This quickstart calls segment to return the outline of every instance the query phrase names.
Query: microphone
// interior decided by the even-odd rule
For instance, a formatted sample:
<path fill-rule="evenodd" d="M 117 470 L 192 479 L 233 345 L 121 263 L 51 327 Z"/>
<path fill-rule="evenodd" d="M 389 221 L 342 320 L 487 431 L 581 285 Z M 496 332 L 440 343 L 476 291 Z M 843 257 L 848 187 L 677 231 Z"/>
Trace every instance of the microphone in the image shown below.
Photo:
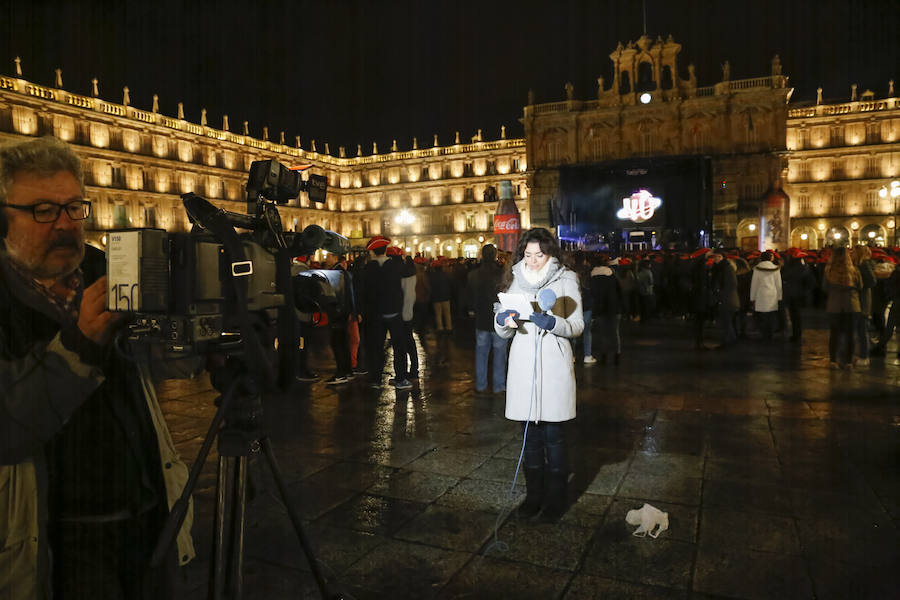
<path fill-rule="evenodd" d="M 555 293 L 552 289 L 546 288 L 540 291 L 538 295 L 538 304 L 542 312 L 549 312 L 556 303 L 557 297 Z"/>

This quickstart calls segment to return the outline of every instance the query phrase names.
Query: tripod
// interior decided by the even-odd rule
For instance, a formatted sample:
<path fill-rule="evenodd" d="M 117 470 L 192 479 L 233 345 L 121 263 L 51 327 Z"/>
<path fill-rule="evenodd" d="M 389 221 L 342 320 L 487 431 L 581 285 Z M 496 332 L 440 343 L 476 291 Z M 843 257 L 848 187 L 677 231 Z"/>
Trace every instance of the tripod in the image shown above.
<path fill-rule="evenodd" d="M 247 482 L 249 457 L 261 450 L 270 469 L 282 500 L 323 599 L 340 600 L 341 594 L 330 595 L 310 543 L 303 529 L 300 516 L 289 500 L 285 484 L 269 439 L 260 435 L 258 426 L 262 415 L 261 401 L 250 375 L 242 371 L 237 375 L 230 374 L 223 367 L 213 374 L 213 381 L 225 380 L 227 384 L 225 391 L 217 400 L 218 408 L 196 459 L 191 467 L 187 483 L 178 501 L 173 505 L 151 559 L 152 566 L 161 565 L 185 518 L 191 495 L 214 440 L 218 438 L 218 456 L 213 562 L 211 567 L 208 599 L 214 600 L 240 600 L 243 593 L 243 559 Z M 226 486 L 231 472 L 232 489 L 230 495 Z"/>

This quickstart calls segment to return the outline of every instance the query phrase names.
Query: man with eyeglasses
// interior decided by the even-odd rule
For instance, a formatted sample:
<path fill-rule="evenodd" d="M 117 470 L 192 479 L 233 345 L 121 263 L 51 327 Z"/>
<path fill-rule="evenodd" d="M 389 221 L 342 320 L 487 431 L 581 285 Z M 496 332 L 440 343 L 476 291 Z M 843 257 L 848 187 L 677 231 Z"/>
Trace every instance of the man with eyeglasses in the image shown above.
<path fill-rule="evenodd" d="M 150 556 L 171 503 L 178 497 L 187 479 L 187 469 L 177 456 L 146 370 L 137 368 L 111 349 L 111 341 L 121 323 L 120 315 L 106 311 L 105 276 L 85 287 L 80 265 L 85 254 L 83 225 L 92 207 L 84 195 L 81 162 L 67 145 L 49 136 L 0 148 L 0 428 L 0 599 L 175 598 L 175 567 L 193 558 L 189 516 L 168 559 L 162 567 L 150 568 Z"/>

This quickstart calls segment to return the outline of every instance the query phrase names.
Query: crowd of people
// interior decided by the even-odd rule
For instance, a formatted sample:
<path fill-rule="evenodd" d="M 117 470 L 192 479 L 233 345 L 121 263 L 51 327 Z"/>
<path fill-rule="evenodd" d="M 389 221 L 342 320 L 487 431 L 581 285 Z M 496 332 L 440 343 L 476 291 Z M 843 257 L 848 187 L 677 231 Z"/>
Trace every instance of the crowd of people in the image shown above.
<path fill-rule="evenodd" d="M 900 248 L 856 246 L 806 250 L 791 248 L 783 252 L 701 248 L 691 252 L 657 251 L 615 253 L 560 250 L 559 261 L 578 276 L 585 326 L 579 342 L 583 364 L 620 363 L 622 351 L 620 328 L 623 319 L 644 325 L 658 318 L 687 320 L 696 349 L 727 349 L 750 338 L 770 341 L 778 334 L 797 344 L 803 342 L 803 308 L 826 310 L 830 328 L 829 356 L 834 369 L 867 365 L 871 355 L 882 355 L 897 325 L 893 301 L 900 292 L 900 274 L 895 271 Z M 439 337 L 450 333 L 461 317 L 474 317 L 476 348 L 476 393 L 505 392 L 506 345 L 491 326 L 499 289 L 516 256 L 486 244 L 481 259 L 408 257 L 386 237 L 377 236 L 369 241 L 366 252 L 349 262 L 342 256 L 328 255 L 319 267 L 344 269 L 351 276 L 356 309 L 348 316 L 342 315 L 338 337 L 347 338 L 346 319 L 360 332 L 350 336 L 348 344 L 331 342 L 339 370 L 329 384 L 345 383 L 356 374 L 370 373 L 370 384 L 379 386 L 386 332 L 390 332 L 395 358 L 394 385 L 411 386 L 419 376 L 414 331 L 433 330 Z M 488 385 L 489 356 L 493 356 L 492 385 Z M 358 353 L 361 338 L 370 342 Z M 717 340 L 718 344 L 709 347 L 706 340 Z M 365 353 L 371 361 L 359 360 Z"/>

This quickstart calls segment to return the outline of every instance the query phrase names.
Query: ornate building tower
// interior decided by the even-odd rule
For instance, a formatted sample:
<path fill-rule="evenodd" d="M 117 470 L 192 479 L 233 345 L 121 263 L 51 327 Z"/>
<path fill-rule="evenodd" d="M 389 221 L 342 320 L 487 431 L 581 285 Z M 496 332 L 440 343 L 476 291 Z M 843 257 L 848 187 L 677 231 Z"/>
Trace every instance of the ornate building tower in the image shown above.
<path fill-rule="evenodd" d="M 786 165 L 784 158 L 787 105 L 791 93 L 777 57 L 772 62 L 770 75 L 752 79 L 732 80 L 727 60 L 722 66 L 722 80 L 711 86 L 698 88 L 692 64 L 687 67 L 687 79 L 679 75 L 678 55 L 682 47 L 671 39 L 643 37 L 611 52 L 614 80 L 608 89 L 599 77 L 596 100 L 576 100 L 571 85 L 567 85 L 566 101 L 525 106 L 523 120 L 526 135 L 533 222 L 540 224 L 554 223 L 554 201 L 575 212 L 577 220 L 598 210 L 585 202 L 583 196 L 591 191 L 586 188 L 574 195 L 560 174 L 593 173 L 594 187 L 611 186 L 619 193 L 630 194 L 629 187 L 640 188 L 655 178 L 654 170 L 667 163 L 673 171 L 689 169 L 695 172 L 684 188 L 666 183 L 670 195 L 666 220 L 681 244 L 708 243 L 710 226 L 714 240 L 729 245 L 758 246 L 759 240 L 739 239 L 738 224 L 743 219 L 757 219 L 764 194 L 781 175 Z M 698 199 L 707 206 L 688 207 L 692 215 L 673 220 L 672 215 Z M 606 223 L 602 226 L 629 242 L 627 228 Z M 692 229 L 696 239 L 687 239 L 684 232 Z"/>

